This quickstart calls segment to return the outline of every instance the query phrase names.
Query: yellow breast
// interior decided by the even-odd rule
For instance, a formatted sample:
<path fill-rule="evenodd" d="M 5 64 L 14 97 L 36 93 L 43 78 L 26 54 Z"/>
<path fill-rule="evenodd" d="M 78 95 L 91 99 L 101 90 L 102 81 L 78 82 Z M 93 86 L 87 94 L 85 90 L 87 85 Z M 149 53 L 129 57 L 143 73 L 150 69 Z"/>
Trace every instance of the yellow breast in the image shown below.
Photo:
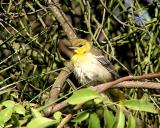
<path fill-rule="evenodd" d="M 96 56 L 89 52 L 88 53 L 82 54 L 77 54 L 73 55 L 73 57 L 71 59 L 72 63 L 73 61 L 74 68 L 74 72 L 76 76 L 77 76 L 79 80 L 82 84 L 86 84 L 92 81 L 99 81 L 103 82 L 112 80 L 112 76 L 110 72 L 96 59 Z"/>

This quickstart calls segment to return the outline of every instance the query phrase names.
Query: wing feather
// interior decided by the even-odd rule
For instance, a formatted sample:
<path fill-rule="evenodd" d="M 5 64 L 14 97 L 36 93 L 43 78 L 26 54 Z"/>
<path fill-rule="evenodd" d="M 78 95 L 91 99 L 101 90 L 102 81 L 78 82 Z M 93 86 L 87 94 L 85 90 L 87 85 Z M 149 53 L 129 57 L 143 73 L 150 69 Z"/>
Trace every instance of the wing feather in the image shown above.
<path fill-rule="evenodd" d="M 114 67 L 108 59 L 108 58 L 103 55 L 102 51 L 96 48 L 93 48 L 91 52 L 95 55 L 98 61 L 110 72 L 111 72 L 112 76 L 113 74 L 114 79 L 116 79 L 120 78 L 119 74 L 116 72 Z"/>

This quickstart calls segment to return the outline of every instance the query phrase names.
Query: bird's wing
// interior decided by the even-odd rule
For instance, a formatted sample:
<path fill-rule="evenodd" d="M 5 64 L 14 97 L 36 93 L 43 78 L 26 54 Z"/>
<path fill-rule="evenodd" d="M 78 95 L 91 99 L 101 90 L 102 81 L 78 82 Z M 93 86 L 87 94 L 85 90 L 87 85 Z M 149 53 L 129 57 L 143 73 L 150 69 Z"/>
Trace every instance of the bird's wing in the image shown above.
<path fill-rule="evenodd" d="M 115 71 L 114 67 L 108 59 L 103 56 L 97 56 L 97 60 L 106 68 L 107 68 L 108 71 L 112 74 L 115 79 L 116 79 L 120 78 L 119 74 Z"/>
<path fill-rule="evenodd" d="M 116 72 L 114 67 L 108 59 L 108 58 L 103 55 L 102 51 L 96 48 L 95 48 L 91 50 L 93 51 L 92 52 L 96 57 L 99 62 L 113 75 L 114 79 L 116 79 L 120 78 L 119 74 Z"/>

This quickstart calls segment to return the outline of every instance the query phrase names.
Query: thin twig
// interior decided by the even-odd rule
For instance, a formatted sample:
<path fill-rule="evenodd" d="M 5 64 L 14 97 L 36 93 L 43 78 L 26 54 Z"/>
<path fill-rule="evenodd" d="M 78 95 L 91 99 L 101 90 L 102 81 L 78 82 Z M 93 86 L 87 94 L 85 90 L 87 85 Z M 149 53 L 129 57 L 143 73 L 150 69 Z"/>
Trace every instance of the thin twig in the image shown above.
<path fill-rule="evenodd" d="M 58 128 L 64 128 L 64 125 L 71 120 L 72 116 L 72 114 L 68 114 L 61 122 L 57 127 Z"/>
<path fill-rule="evenodd" d="M 67 115 L 61 122 L 58 126 L 57 128 L 64 128 L 62 127 L 66 124 L 72 119 L 73 115 L 73 113 L 72 115 L 71 113 Z M 82 104 L 77 104 L 73 109 L 73 110 L 77 110 L 81 108 Z"/>

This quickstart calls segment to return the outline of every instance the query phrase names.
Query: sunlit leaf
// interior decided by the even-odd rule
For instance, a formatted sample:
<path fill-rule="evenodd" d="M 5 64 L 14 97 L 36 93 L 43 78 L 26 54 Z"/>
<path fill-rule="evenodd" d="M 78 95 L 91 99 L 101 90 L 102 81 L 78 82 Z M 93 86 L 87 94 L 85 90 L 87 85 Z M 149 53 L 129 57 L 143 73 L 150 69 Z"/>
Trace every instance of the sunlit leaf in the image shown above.
<path fill-rule="evenodd" d="M 57 121 L 47 118 L 43 117 L 38 117 L 33 119 L 28 123 L 27 128 L 46 128 L 46 127 L 57 123 Z"/>
<path fill-rule="evenodd" d="M 72 96 L 68 99 L 69 104 L 74 104 L 72 105 L 79 104 L 80 104 L 93 99 L 99 96 L 97 92 L 94 90 L 87 88 L 83 88 L 85 89 L 81 89 L 79 90 L 74 92 Z"/>
<path fill-rule="evenodd" d="M 94 99 L 95 104 L 99 104 L 103 101 L 101 97 L 98 97 Z"/>
<path fill-rule="evenodd" d="M 117 115 L 116 120 L 115 128 L 125 128 L 125 117 L 122 109 L 120 109 Z"/>
<path fill-rule="evenodd" d="M 5 101 L 1 104 L 4 106 L 8 108 L 13 108 L 15 104 L 15 102 L 10 100 L 6 100 L 8 101 Z"/>
<path fill-rule="evenodd" d="M 57 112 L 55 112 L 53 116 L 56 120 L 57 122 L 61 122 L 60 121 L 62 117 L 62 113 L 59 111 Z"/>
<path fill-rule="evenodd" d="M 0 125 L 5 123 L 9 120 L 10 120 L 13 110 L 10 108 L 6 108 L 0 111 Z"/>
<path fill-rule="evenodd" d="M 104 117 L 105 127 L 108 128 L 112 128 L 115 121 L 115 117 L 114 117 L 113 113 L 106 108 L 104 110 Z"/>
<path fill-rule="evenodd" d="M 101 128 L 100 123 L 100 121 L 96 113 L 94 113 L 90 115 L 89 122 L 89 127 L 87 128 Z"/>
<path fill-rule="evenodd" d="M 126 128 L 136 128 L 136 122 L 135 118 L 131 115 L 130 114 L 128 121 L 128 127 Z"/>
<path fill-rule="evenodd" d="M 25 107 L 24 109 L 23 105 L 19 104 L 16 104 L 14 108 L 14 111 L 19 114 L 24 115 L 25 115 Z"/>
<path fill-rule="evenodd" d="M 85 111 L 81 112 L 75 117 L 75 118 L 72 122 L 80 123 L 85 120 L 89 117 L 89 113 Z"/>
<path fill-rule="evenodd" d="M 41 114 L 37 109 L 31 108 L 32 113 L 34 117 L 41 117 L 42 115 Z"/>
<path fill-rule="evenodd" d="M 0 124 L 0 128 L 4 128 L 4 124 Z"/>
<path fill-rule="evenodd" d="M 153 113 L 158 113 L 154 105 L 151 103 L 147 101 L 141 100 L 137 100 L 133 99 L 135 100 L 126 100 L 121 103 L 128 108 L 135 110 L 148 112 Z"/>

